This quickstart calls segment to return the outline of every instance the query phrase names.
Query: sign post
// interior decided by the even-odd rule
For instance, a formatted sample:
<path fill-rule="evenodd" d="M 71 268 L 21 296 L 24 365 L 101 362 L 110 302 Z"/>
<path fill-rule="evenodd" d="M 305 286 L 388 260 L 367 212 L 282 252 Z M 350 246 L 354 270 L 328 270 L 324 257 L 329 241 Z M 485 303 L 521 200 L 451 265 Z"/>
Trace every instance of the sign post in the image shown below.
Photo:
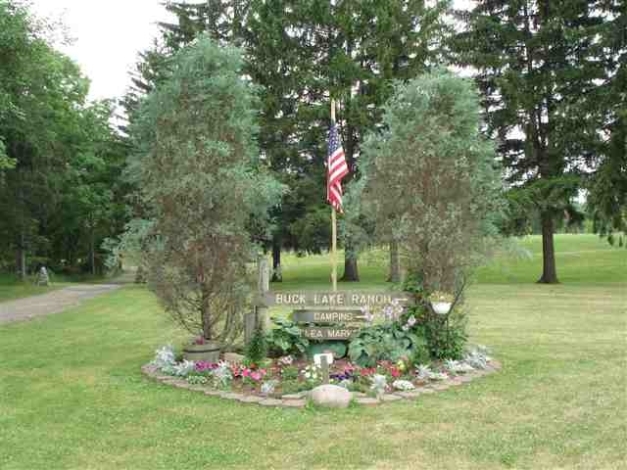
<path fill-rule="evenodd" d="M 337 222 L 336 211 L 332 204 L 331 207 L 332 233 L 332 245 L 331 256 L 332 270 L 331 274 L 332 282 L 332 291 L 335 292 L 337 291 Z M 335 122 L 335 100 L 331 98 L 331 119 L 333 125 Z"/>

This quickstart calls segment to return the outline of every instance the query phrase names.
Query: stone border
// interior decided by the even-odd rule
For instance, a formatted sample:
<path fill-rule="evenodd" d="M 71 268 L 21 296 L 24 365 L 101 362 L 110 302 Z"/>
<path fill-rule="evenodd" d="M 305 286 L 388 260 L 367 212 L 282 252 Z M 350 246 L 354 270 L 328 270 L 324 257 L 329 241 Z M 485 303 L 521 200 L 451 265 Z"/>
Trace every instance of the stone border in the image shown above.
<path fill-rule="evenodd" d="M 189 384 L 186 380 L 171 376 L 162 374 L 153 366 L 148 364 L 141 367 L 142 373 L 150 378 L 167 385 L 222 398 L 236 401 L 270 407 L 303 408 L 307 403 L 307 392 L 302 392 L 295 394 L 287 394 L 277 398 L 266 398 L 259 396 L 212 389 L 199 385 Z M 404 399 L 413 400 L 424 394 L 430 394 L 446 390 L 451 387 L 463 385 L 483 376 L 491 374 L 501 369 L 501 363 L 492 359 L 485 370 L 477 370 L 442 381 L 432 382 L 409 391 L 397 391 L 383 395 L 380 400 L 359 392 L 351 392 L 352 399 L 358 404 L 366 406 L 374 406 L 384 403 L 398 401 Z"/>

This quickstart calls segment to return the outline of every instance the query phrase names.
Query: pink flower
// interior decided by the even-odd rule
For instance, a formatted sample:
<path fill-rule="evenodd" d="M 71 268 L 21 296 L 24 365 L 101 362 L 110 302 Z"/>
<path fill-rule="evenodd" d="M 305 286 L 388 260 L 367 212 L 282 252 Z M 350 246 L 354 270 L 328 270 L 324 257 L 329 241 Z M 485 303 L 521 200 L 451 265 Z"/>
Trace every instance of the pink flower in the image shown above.
<path fill-rule="evenodd" d="M 261 380 L 262 376 L 263 375 L 259 372 L 261 371 L 255 371 L 251 373 L 250 376 L 253 380 L 257 381 Z"/>
<path fill-rule="evenodd" d="M 247 377 L 251 376 L 251 372 L 250 369 L 246 368 L 247 369 L 243 369 L 243 372 L 242 370 L 241 374 L 243 377 Z"/>

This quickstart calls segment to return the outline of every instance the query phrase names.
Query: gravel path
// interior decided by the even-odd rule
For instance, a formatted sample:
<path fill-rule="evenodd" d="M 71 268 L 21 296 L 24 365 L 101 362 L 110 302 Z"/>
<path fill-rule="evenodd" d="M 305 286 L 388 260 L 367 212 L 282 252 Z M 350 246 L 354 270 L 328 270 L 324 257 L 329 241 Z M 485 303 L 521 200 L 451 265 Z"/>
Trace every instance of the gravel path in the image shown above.
<path fill-rule="evenodd" d="M 9 322 L 27 320 L 40 316 L 61 312 L 71 307 L 77 306 L 81 301 L 112 291 L 121 287 L 121 285 L 105 284 L 83 284 L 72 286 L 48 293 L 0 303 L 0 324 Z"/>

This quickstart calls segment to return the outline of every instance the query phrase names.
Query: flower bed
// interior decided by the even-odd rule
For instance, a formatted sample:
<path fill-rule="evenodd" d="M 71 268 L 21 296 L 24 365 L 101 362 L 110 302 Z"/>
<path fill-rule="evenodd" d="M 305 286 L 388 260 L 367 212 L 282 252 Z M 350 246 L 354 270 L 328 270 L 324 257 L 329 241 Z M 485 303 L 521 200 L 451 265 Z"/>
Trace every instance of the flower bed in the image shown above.
<path fill-rule="evenodd" d="M 245 359 L 240 362 L 230 362 L 223 360 L 217 363 L 177 361 L 174 350 L 168 345 L 157 350 L 155 359 L 142 368 L 146 374 L 166 384 L 249 403 L 271 406 L 304 407 L 310 390 L 323 383 L 323 373 L 320 367 L 308 361 L 287 356 L 272 360 L 268 359 L 259 364 L 247 363 Z M 347 360 L 336 360 L 329 368 L 329 382 L 348 389 L 357 403 L 366 405 L 398 400 L 415 398 L 424 393 L 430 393 L 465 383 L 499 369 L 501 365 L 489 357 L 485 348 L 477 347 L 469 350 L 462 361 L 451 360 L 413 366 L 403 361 L 379 361 L 375 367 L 360 367 Z"/>

